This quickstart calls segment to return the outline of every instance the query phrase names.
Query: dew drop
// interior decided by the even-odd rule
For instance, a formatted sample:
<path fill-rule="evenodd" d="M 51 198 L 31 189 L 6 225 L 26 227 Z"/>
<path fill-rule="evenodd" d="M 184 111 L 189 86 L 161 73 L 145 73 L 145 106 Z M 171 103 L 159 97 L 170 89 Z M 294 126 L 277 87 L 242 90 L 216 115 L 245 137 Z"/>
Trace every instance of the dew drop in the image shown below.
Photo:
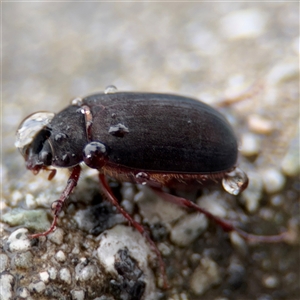
<path fill-rule="evenodd" d="M 149 174 L 148 174 L 144 172 L 140 172 L 135 175 L 136 178 L 136 182 L 140 184 L 145 185 L 147 184 L 147 181 L 149 181 Z"/>
<path fill-rule="evenodd" d="M 237 195 L 247 188 L 248 184 L 248 178 L 245 172 L 238 168 L 236 168 L 236 169 L 228 173 L 227 172 L 222 180 L 222 182 L 223 188 L 229 193 L 233 195 Z"/>
<path fill-rule="evenodd" d="M 69 163 L 70 162 L 70 158 L 68 154 L 64 154 L 62 157 L 62 161 L 65 163 Z"/>
<path fill-rule="evenodd" d="M 81 106 L 82 104 L 82 98 L 78 97 L 72 100 L 71 101 L 71 105 L 77 106 Z"/>
<path fill-rule="evenodd" d="M 114 120 L 115 119 L 117 115 L 116 113 L 112 113 L 111 116 Z"/>
<path fill-rule="evenodd" d="M 129 133 L 129 129 L 124 125 L 120 123 L 119 124 L 113 125 L 111 125 L 108 132 L 112 135 L 118 137 L 123 137 L 127 134 Z"/>
<path fill-rule="evenodd" d="M 104 94 L 112 94 L 117 92 L 117 88 L 113 85 L 110 85 L 106 87 L 104 91 Z"/>

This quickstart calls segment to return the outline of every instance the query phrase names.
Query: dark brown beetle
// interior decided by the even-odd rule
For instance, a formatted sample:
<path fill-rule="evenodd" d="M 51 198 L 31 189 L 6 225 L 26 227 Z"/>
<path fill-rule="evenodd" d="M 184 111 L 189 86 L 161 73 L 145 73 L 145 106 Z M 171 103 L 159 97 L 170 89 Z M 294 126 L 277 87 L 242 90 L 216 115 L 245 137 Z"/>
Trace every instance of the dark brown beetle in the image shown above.
<path fill-rule="evenodd" d="M 106 180 L 105 175 L 120 180 L 147 185 L 157 194 L 168 201 L 192 208 L 202 213 L 222 226 L 225 231 L 235 231 L 246 239 L 267 242 L 276 242 L 283 239 L 283 235 L 271 236 L 255 236 L 238 229 L 228 222 L 212 215 L 189 200 L 168 194 L 162 191 L 162 187 L 202 186 L 211 183 L 222 183 L 227 192 L 237 195 L 247 187 L 248 179 L 245 173 L 236 167 L 238 152 L 237 141 L 231 126 L 221 114 L 209 106 L 197 100 L 185 97 L 165 94 L 120 92 L 110 88 L 109 92 L 92 95 L 82 99 L 75 99 L 72 104 L 57 114 L 46 112 L 39 112 L 30 116 L 22 122 L 18 130 L 16 144 L 25 159 L 27 168 L 37 174 L 41 169 L 50 171 L 49 180 L 55 175 L 55 169 L 49 169 L 49 166 L 69 168 L 71 172 L 67 185 L 60 198 L 54 202 L 54 220 L 49 230 L 43 233 L 33 234 L 32 238 L 45 236 L 54 230 L 63 204 L 77 184 L 81 169 L 79 163 L 84 162 L 90 167 L 98 170 L 100 182 L 105 195 L 137 230 L 144 235 L 158 256 L 165 284 L 166 280 L 163 261 L 159 251 L 142 226 L 138 223 L 119 205 Z"/>

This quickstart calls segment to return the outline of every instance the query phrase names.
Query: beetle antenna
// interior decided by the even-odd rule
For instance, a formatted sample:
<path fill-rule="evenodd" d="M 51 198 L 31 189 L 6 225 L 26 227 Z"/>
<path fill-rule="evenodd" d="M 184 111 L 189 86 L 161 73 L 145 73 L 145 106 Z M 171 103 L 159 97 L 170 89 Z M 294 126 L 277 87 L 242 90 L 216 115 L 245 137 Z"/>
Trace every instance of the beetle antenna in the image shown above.
<path fill-rule="evenodd" d="M 124 209 L 118 202 L 118 201 L 115 197 L 108 184 L 104 175 L 104 174 L 99 173 L 99 178 L 103 193 L 104 193 L 107 198 L 129 222 L 130 224 L 131 225 L 135 227 L 146 239 L 155 253 L 159 261 L 160 269 L 160 271 L 163 277 L 164 287 L 166 289 L 169 287 L 166 274 L 165 265 L 164 263 L 160 252 L 156 245 L 144 228 L 144 227 L 133 219 Z"/>
<path fill-rule="evenodd" d="M 60 198 L 52 203 L 52 208 L 54 217 L 52 223 L 50 227 L 47 231 L 40 233 L 29 235 L 29 238 L 34 239 L 32 238 L 37 238 L 41 236 L 46 236 L 55 230 L 59 213 L 60 213 L 65 202 L 68 198 L 76 186 L 80 175 L 81 169 L 82 168 L 78 165 L 71 169 L 71 174 L 68 180 L 67 185 L 61 195 Z M 56 170 L 50 170 L 51 172 Z M 51 175 L 50 173 L 49 178 Z"/>

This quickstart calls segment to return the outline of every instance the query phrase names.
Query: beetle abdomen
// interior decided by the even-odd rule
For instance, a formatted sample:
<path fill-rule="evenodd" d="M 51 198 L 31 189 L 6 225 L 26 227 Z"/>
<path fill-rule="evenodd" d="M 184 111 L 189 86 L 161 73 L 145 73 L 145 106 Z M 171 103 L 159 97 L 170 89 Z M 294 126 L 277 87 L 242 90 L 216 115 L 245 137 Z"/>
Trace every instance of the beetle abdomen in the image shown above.
<path fill-rule="evenodd" d="M 209 106 L 199 101 L 189 98 L 174 95 L 147 93 L 117 93 L 113 94 L 96 94 L 83 99 L 83 104 L 88 105 L 93 113 L 92 139 L 104 143 L 108 149 L 108 160 L 113 163 L 141 170 L 185 173 L 209 173 L 227 171 L 235 165 L 237 158 L 237 142 L 231 126 L 221 114 Z"/>

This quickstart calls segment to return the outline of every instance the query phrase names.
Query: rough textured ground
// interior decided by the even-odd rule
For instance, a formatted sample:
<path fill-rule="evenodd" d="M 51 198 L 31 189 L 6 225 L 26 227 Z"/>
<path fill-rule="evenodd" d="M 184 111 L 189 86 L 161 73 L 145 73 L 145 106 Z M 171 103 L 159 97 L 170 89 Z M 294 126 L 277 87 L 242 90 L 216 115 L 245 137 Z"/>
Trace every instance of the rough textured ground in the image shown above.
<path fill-rule="evenodd" d="M 296 299 L 299 294 L 299 243 L 297 232 L 299 225 L 299 20 L 298 3 L 76 3 L 6 3 L 2 4 L 3 13 L 2 110 L 2 175 L 0 272 L 1 299 L 166 299 L 170 300 L 215 299 L 255 299 L 259 300 Z M 200 204 L 229 219 L 237 221 L 247 231 L 259 234 L 274 234 L 287 228 L 296 236 L 291 243 L 250 245 L 225 233 L 213 223 L 207 223 L 199 215 L 165 203 L 141 187 L 113 184 L 114 191 L 126 209 L 149 229 L 164 257 L 171 289 L 165 291 L 159 287 L 156 258 L 143 238 L 128 226 L 109 204 L 102 200 L 94 171 L 85 169 L 79 185 L 59 221 L 59 228 L 47 239 L 28 241 L 25 227 L 31 232 L 43 230 L 51 222 L 50 203 L 57 199 L 67 180 L 67 171 L 61 169 L 51 182 L 47 181 L 47 174 L 33 175 L 25 169 L 23 159 L 14 147 L 15 132 L 21 120 L 34 111 L 47 110 L 56 112 L 68 105 L 71 99 L 104 90 L 107 85 L 114 84 L 119 90 L 136 91 L 171 92 L 194 97 L 216 106 L 220 100 L 242 93 L 253 84 L 257 83 L 256 93 L 252 98 L 220 108 L 233 125 L 241 144 L 240 166 L 249 174 L 251 184 L 239 198 L 228 195 L 220 188 L 203 190 L 195 200 Z"/>

